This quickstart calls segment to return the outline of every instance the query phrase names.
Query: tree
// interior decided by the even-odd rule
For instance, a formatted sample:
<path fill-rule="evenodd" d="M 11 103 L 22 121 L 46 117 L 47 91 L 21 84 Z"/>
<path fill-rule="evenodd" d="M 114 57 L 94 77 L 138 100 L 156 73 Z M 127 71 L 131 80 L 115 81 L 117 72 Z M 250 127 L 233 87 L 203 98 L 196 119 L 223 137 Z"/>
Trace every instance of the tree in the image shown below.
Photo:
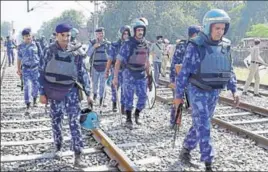
<path fill-rule="evenodd" d="M 3 21 L 2 23 L 1 21 L 1 36 L 5 37 L 9 35 L 10 33 L 11 27 L 11 23 L 7 21 Z"/>
<path fill-rule="evenodd" d="M 68 23 L 72 25 L 74 27 L 78 29 L 82 28 L 85 23 L 86 19 L 82 12 L 74 10 L 66 10 L 58 17 L 56 17 L 48 21 L 43 23 L 40 29 L 38 30 L 37 35 L 39 36 L 43 35 L 47 38 L 51 38 L 50 37 L 55 30 L 56 26 L 61 23 Z"/>
<path fill-rule="evenodd" d="M 252 26 L 250 31 L 248 32 L 246 32 L 246 36 L 251 37 L 255 37 L 268 38 L 268 24 L 257 24 Z"/>

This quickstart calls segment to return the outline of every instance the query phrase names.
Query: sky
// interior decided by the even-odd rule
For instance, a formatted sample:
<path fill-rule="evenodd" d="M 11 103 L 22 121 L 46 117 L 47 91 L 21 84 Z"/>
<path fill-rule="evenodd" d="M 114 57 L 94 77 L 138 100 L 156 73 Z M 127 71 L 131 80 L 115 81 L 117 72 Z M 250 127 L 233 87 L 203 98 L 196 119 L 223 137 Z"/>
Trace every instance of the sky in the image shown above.
<path fill-rule="evenodd" d="M 74 9 L 83 12 L 85 16 L 89 17 L 91 12 L 93 12 L 94 6 L 94 4 L 89 1 L 29 1 L 29 3 L 30 9 L 36 6 L 37 8 L 32 11 L 28 13 L 27 10 L 27 1 L 3 1 L 1 0 L 1 22 L 6 21 L 10 21 L 8 22 L 14 21 L 14 27 L 16 31 L 20 31 L 24 28 L 27 27 L 31 27 L 33 32 L 35 33 L 41 27 L 42 23 L 60 15 L 63 11 L 70 9 Z"/>

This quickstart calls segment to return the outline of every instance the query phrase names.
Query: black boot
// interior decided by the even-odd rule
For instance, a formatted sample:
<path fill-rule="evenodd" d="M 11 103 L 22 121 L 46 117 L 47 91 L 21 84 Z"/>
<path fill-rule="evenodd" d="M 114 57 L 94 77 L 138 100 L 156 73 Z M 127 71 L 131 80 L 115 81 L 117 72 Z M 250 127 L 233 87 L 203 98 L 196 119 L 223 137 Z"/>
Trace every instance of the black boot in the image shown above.
<path fill-rule="evenodd" d="M 105 102 L 103 102 L 103 98 L 100 98 L 100 107 L 102 105 L 102 107 L 106 107 L 107 105 L 106 106 Z M 101 104 L 103 103 L 103 105 Z"/>
<path fill-rule="evenodd" d="M 35 98 L 37 97 L 33 98 L 33 106 L 36 107 L 37 107 L 37 98 Z"/>
<path fill-rule="evenodd" d="M 209 162 L 205 162 L 206 170 L 206 172 L 213 172 L 211 165 L 211 163 Z"/>
<path fill-rule="evenodd" d="M 125 114 L 125 112 L 124 105 L 121 105 L 121 114 Z"/>
<path fill-rule="evenodd" d="M 188 164 L 192 163 L 191 162 L 191 158 L 190 151 L 188 149 L 184 148 L 183 148 L 180 153 L 179 157 L 182 162 Z"/>
<path fill-rule="evenodd" d="M 112 108 L 113 112 L 117 112 L 117 103 L 115 102 L 113 102 L 113 107 Z"/>
<path fill-rule="evenodd" d="M 137 125 L 141 125 L 142 124 L 139 120 L 140 116 L 139 118 L 140 114 L 139 115 L 140 111 L 141 110 L 136 109 L 135 112 L 135 121 Z"/>
<path fill-rule="evenodd" d="M 95 101 L 97 97 L 97 94 L 94 94 L 93 99 Z"/>
<path fill-rule="evenodd" d="M 61 145 L 56 145 L 55 155 L 54 158 L 58 160 L 60 160 L 62 155 L 61 149 Z"/>
<path fill-rule="evenodd" d="M 87 166 L 87 164 L 83 162 L 81 156 L 82 156 L 81 153 L 75 153 L 74 155 L 75 157 L 74 162 L 74 166 L 80 168 L 86 168 Z"/>
<path fill-rule="evenodd" d="M 133 129 L 133 125 L 131 117 L 131 111 L 127 110 L 126 113 L 127 117 L 126 122 L 126 127 L 130 129 L 131 131 Z"/>
<path fill-rule="evenodd" d="M 31 102 L 30 104 L 30 102 L 26 104 L 26 109 L 29 110 Z"/>

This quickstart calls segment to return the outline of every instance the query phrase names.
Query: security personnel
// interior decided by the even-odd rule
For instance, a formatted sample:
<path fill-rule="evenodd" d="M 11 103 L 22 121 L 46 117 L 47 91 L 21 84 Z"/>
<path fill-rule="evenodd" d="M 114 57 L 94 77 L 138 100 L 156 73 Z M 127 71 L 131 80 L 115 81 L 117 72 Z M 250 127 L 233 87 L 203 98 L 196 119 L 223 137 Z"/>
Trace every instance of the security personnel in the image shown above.
<path fill-rule="evenodd" d="M 229 40 L 223 37 L 228 31 L 230 23 L 230 19 L 228 15 L 225 11 L 218 9 L 212 9 L 206 13 L 203 19 L 203 23 L 204 31 L 199 32 L 198 36 L 190 40 L 186 50 L 182 68 L 179 74 L 176 78 L 176 98 L 173 103 L 177 106 L 183 102 L 183 96 L 185 87 L 189 84 L 188 88 L 189 90 L 190 102 L 192 109 L 192 125 L 183 143 L 183 148 L 180 154 L 180 159 L 187 164 L 190 163 L 191 158 L 190 151 L 194 149 L 199 142 L 201 157 L 201 161 L 205 162 L 206 171 L 212 171 L 212 161 L 214 156 L 214 152 L 212 147 L 210 135 L 210 121 L 213 115 L 219 96 L 221 90 L 227 86 L 227 89 L 233 93 L 234 102 L 237 106 L 239 102 L 239 98 L 236 93 L 236 77 L 233 71 L 230 48 L 231 44 Z"/>
<path fill-rule="evenodd" d="M 124 80 L 125 107 L 127 118 L 126 125 L 129 129 L 133 129 L 133 125 L 131 117 L 133 105 L 134 92 L 136 92 L 138 99 L 135 112 L 135 121 L 137 125 L 141 125 L 141 122 L 139 120 L 140 112 L 144 109 L 146 102 L 147 98 L 146 89 L 147 91 L 147 86 L 146 73 L 148 77 L 150 71 L 149 54 L 149 48 L 146 38 L 145 40 L 146 28 L 146 24 L 139 19 L 136 19 L 131 23 L 132 29 L 131 28 L 132 36 L 128 41 L 127 40 L 120 50 L 119 54 L 116 61 L 113 83 L 117 88 L 118 82 L 118 73 L 121 62 L 126 65 Z"/>
<path fill-rule="evenodd" d="M 154 78 L 156 86 L 157 87 L 158 87 L 160 74 L 161 72 L 161 66 L 163 58 L 165 45 L 164 46 L 163 40 L 163 36 L 160 35 L 156 37 L 157 41 L 156 42 L 152 44 L 151 49 L 151 53 L 153 58 L 154 74 Z"/>
<path fill-rule="evenodd" d="M 116 60 L 116 56 L 118 55 L 119 51 L 122 46 L 128 39 L 131 35 L 130 31 L 131 27 L 127 25 L 123 26 L 118 30 L 118 36 L 119 40 L 115 42 L 112 43 L 110 47 L 110 53 L 108 57 L 108 62 L 106 67 L 105 78 L 108 78 L 109 72 L 111 67 L 111 72 L 113 75 L 114 71 L 114 67 Z M 121 105 L 121 113 L 124 114 L 125 100 L 124 96 L 123 81 L 123 74 L 124 68 L 122 64 L 121 63 L 119 74 L 118 72 L 119 88 L 121 85 L 121 97 L 120 101 Z M 112 91 L 112 98 L 113 106 L 112 108 L 115 113 L 117 111 L 117 107 L 116 90 L 114 89 L 117 89 L 112 83 L 111 87 Z"/>
<path fill-rule="evenodd" d="M 253 78 L 253 76 L 255 81 L 254 86 L 254 96 L 258 97 L 262 97 L 261 96 L 259 93 L 260 76 L 259 73 L 259 66 L 263 65 L 268 66 L 268 65 L 260 56 L 260 52 L 259 47 L 260 41 L 259 39 L 255 39 L 254 42 L 254 46 L 252 50 L 251 51 L 251 60 L 249 69 L 250 71 L 247 79 L 242 93 L 243 95 L 247 95 L 247 91 L 251 82 Z"/>
<path fill-rule="evenodd" d="M 90 58 L 91 64 L 91 72 L 93 83 L 93 91 L 94 95 L 93 100 L 96 100 L 97 96 L 98 88 L 99 86 L 99 90 L 100 104 L 101 106 L 103 99 L 104 95 L 105 83 L 105 71 L 108 59 L 108 56 L 111 43 L 106 39 L 105 38 L 105 31 L 103 27 L 100 27 L 95 30 L 96 35 L 96 39 L 90 41 L 89 44 L 88 51 L 87 53 Z"/>
<path fill-rule="evenodd" d="M 77 41 L 77 35 L 79 34 L 79 30 L 75 28 L 74 27 L 71 31 L 71 41 L 72 43 L 76 43 Z"/>
<path fill-rule="evenodd" d="M 56 33 L 54 31 L 51 36 L 49 41 L 50 43 L 50 44 L 55 42 L 56 40 Z"/>
<path fill-rule="evenodd" d="M 185 40 L 181 40 L 177 43 L 174 55 L 172 58 L 172 60 L 170 70 L 170 83 L 171 83 L 170 87 L 174 89 L 172 89 L 173 93 L 173 98 L 175 98 L 175 78 L 178 73 L 177 72 L 175 68 L 175 66 L 183 64 L 182 63 L 184 58 L 185 50 L 186 52 L 187 42 L 189 42 Z M 188 29 L 188 35 L 189 39 L 194 38 L 199 33 L 200 29 L 200 27 L 198 26 L 190 26 Z M 170 126 L 172 127 L 175 122 L 175 108 L 172 104 L 171 109 Z"/>
<path fill-rule="evenodd" d="M 40 43 L 40 45 L 43 51 L 46 47 L 48 47 L 48 44 L 45 38 L 45 36 L 41 36 Z"/>
<path fill-rule="evenodd" d="M 8 60 L 9 66 L 10 68 L 11 64 L 14 65 L 14 48 L 18 47 L 17 46 L 14 41 L 10 39 L 10 36 L 7 36 L 6 39 L 5 45 L 7 49 Z"/>
<path fill-rule="evenodd" d="M 39 73 L 38 68 L 40 60 L 40 58 L 42 54 L 39 49 L 37 45 L 37 43 L 32 40 L 31 29 L 27 28 L 25 28 L 22 32 L 23 39 L 23 43 L 21 43 L 18 47 L 17 71 L 17 74 L 22 77 L 24 85 L 24 98 L 27 110 L 29 109 L 31 104 L 30 99 L 30 94 L 29 90 L 31 84 L 32 90 L 31 96 L 33 97 L 33 105 L 37 107 L 37 100 L 39 83 L 38 82 Z"/>
<path fill-rule="evenodd" d="M 163 51 L 163 57 L 161 65 L 161 73 L 162 77 L 166 77 L 166 71 L 168 61 L 170 63 L 171 60 L 169 55 L 171 50 L 171 45 L 169 44 L 170 42 L 169 40 L 165 38 L 166 39 L 163 39 L 164 46 Z"/>
<path fill-rule="evenodd" d="M 62 143 L 63 139 L 62 134 L 62 122 L 65 112 L 68 116 L 72 140 L 71 148 L 74 152 L 74 158 L 75 156 L 74 164 L 76 167 L 85 168 L 86 164 L 82 162 L 81 158 L 83 144 L 79 121 L 80 115 L 80 108 L 79 89 L 82 89 L 86 94 L 88 103 L 92 102 L 90 95 L 90 83 L 88 74 L 85 69 L 82 56 L 74 49 L 70 43 L 70 39 L 71 35 L 70 30 L 73 28 L 68 24 L 63 23 L 58 25 L 56 28 L 56 42 L 51 44 L 46 50 L 45 48 L 44 56 L 40 65 L 40 103 L 47 104 L 49 100 L 50 108 L 50 116 L 52 119 L 52 127 L 54 142 L 56 147 L 55 158 L 59 159 L 61 156 Z"/>

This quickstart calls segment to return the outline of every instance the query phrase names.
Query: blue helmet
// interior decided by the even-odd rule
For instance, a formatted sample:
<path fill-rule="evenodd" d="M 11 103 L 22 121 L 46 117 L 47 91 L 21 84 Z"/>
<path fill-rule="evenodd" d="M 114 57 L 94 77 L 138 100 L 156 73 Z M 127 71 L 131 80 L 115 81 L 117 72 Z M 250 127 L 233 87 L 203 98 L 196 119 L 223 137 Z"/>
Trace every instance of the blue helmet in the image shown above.
<path fill-rule="evenodd" d="M 72 28 L 71 31 L 71 37 L 75 38 L 79 33 L 79 30 L 75 28 Z"/>
<path fill-rule="evenodd" d="M 148 25 L 148 20 L 146 18 L 142 17 L 140 18 L 139 19 L 144 22 L 147 27 Z"/>
<path fill-rule="evenodd" d="M 82 127 L 87 130 L 91 130 L 95 129 L 99 127 L 99 119 L 97 113 L 92 111 L 91 109 L 87 108 L 82 110 L 81 109 L 81 114 L 80 121 L 81 127 Z"/>
<path fill-rule="evenodd" d="M 139 28 L 144 28 L 144 35 L 142 36 L 145 36 L 146 32 L 146 26 L 145 22 L 141 20 L 138 18 L 136 19 L 134 19 L 131 23 L 131 28 L 132 26 L 131 33 L 132 31 L 131 35 L 134 36 L 135 34 L 136 29 Z"/>
<path fill-rule="evenodd" d="M 129 36 L 131 36 L 131 32 L 130 34 L 131 30 L 131 27 L 128 25 L 124 25 L 126 26 L 122 26 L 118 31 L 118 38 L 121 39 L 122 39 L 122 34 L 126 31 L 128 31 Z"/>
<path fill-rule="evenodd" d="M 203 19 L 203 31 L 206 35 L 210 35 L 211 27 L 212 24 L 217 23 L 225 23 L 225 28 L 224 35 L 226 34 L 229 28 L 230 24 L 230 18 L 228 14 L 223 10 L 219 9 L 213 9 L 209 11 L 205 14 L 205 15 Z"/>

